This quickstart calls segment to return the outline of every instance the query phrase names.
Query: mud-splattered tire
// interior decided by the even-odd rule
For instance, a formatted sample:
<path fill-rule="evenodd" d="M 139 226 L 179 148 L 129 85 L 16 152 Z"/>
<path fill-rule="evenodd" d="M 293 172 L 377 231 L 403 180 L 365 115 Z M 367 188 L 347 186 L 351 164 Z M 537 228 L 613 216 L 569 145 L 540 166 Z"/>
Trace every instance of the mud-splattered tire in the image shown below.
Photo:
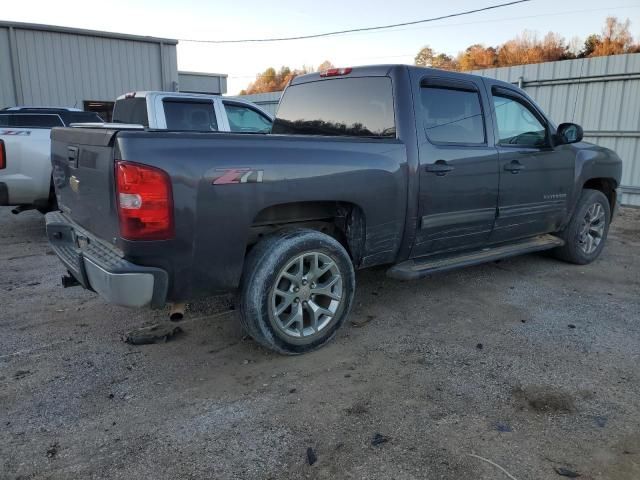
<path fill-rule="evenodd" d="M 551 251 L 556 257 L 569 262 L 582 265 L 593 262 L 602 252 L 608 233 L 611 217 L 611 209 L 608 200 L 604 194 L 598 190 L 584 189 L 575 211 L 568 225 L 559 236 L 565 241 L 565 245 Z"/>
<path fill-rule="evenodd" d="M 310 229 L 293 229 L 280 232 L 263 239 L 250 251 L 245 264 L 239 300 L 241 322 L 247 333 L 263 346 L 283 354 L 295 355 L 312 351 L 324 345 L 333 338 L 349 313 L 352 304 L 355 287 L 355 276 L 351 259 L 342 245 L 335 239 L 325 234 Z"/>

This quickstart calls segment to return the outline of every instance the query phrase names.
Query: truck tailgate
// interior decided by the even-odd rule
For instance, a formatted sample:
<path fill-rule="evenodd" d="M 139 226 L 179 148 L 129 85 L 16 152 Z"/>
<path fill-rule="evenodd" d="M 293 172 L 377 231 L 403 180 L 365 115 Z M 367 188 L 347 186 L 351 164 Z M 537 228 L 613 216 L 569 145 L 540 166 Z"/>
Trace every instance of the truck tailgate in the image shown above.
<path fill-rule="evenodd" d="M 59 209 L 78 224 L 95 235 L 108 241 L 118 236 L 119 229 L 117 213 L 114 201 L 114 141 L 117 131 L 108 129 L 72 128 L 53 128 L 51 135 L 53 177 Z"/>

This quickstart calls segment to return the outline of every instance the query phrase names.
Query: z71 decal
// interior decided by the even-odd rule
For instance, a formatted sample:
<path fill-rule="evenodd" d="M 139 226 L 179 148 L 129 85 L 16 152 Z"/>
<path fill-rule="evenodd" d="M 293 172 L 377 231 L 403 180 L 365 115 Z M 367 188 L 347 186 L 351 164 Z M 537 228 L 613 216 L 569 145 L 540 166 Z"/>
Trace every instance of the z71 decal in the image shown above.
<path fill-rule="evenodd" d="M 220 173 L 212 182 L 213 185 L 240 184 L 247 183 L 262 183 L 264 171 L 263 170 L 259 170 L 247 168 L 230 168 L 228 169 L 219 169 L 215 171 Z"/>

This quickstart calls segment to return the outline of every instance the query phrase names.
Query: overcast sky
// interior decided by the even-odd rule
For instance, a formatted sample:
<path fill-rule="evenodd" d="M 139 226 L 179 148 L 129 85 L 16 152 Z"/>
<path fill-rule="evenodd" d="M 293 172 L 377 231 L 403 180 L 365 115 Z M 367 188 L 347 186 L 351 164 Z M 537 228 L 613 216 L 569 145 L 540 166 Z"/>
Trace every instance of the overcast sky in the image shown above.
<path fill-rule="evenodd" d="M 178 46 L 178 66 L 180 70 L 202 71 L 229 74 L 228 93 L 235 94 L 267 67 L 287 65 L 293 68 L 305 65 L 315 66 L 328 59 L 338 66 L 346 66 L 379 63 L 412 63 L 416 53 L 425 45 L 452 55 L 474 43 L 494 45 L 509 39 L 526 29 L 538 32 L 541 36 L 550 30 L 560 33 L 569 40 L 575 36 L 583 38 L 590 33 L 600 32 L 605 16 L 612 15 L 632 21 L 631 29 L 636 39 L 640 34 L 640 2 L 636 0 L 533 0 L 527 3 L 443 21 L 376 32 L 357 33 L 317 39 L 260 44 L 210 45 L 181 41 Z M 455 0 L 434 2 L 426 0 L 322 0 L 318 1 L 284 0 L 269 2 L 262 0 L 223 1 L 187 0 L 56 0 L 4 0 L 0 9 L 0 19 L 181 39 L 230 39 L 301 35 L 336 30 L 403 22 L 433 17 L 499 3 L 506 0 Z"/>

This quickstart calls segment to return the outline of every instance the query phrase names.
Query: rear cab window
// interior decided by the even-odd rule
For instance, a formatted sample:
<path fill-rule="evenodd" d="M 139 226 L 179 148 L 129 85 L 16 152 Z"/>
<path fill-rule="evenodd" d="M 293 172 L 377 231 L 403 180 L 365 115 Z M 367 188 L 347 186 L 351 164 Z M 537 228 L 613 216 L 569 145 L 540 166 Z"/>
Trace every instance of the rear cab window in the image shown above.
<path fill-rule="evenodd" d="M 200 100 L 169 98 L 163 99 L 163 105 L 166 122 L 166 128 L 170 130 L 187 131 L 218 131 L 218 126 L 213 103 L 211 100 Z"/>
<path fill-rule="evenodd" d="M 131 97 L 129 98 L 119 99 L 115 102 L 112 121 L 115 123 L 136 124 L 148 127 L 149 125 L 147 111 L 146 98 L 140 97 Z"/>
<path fill-rule="evenodd" d="M 276 115 L 272 130 L 273 134 L 342 136 L 388 138 L 396 139 L 396 132 L 392 84 L 390 77 L 354 77 L 315 81 L 290 86 L 285 90 Z"/>

